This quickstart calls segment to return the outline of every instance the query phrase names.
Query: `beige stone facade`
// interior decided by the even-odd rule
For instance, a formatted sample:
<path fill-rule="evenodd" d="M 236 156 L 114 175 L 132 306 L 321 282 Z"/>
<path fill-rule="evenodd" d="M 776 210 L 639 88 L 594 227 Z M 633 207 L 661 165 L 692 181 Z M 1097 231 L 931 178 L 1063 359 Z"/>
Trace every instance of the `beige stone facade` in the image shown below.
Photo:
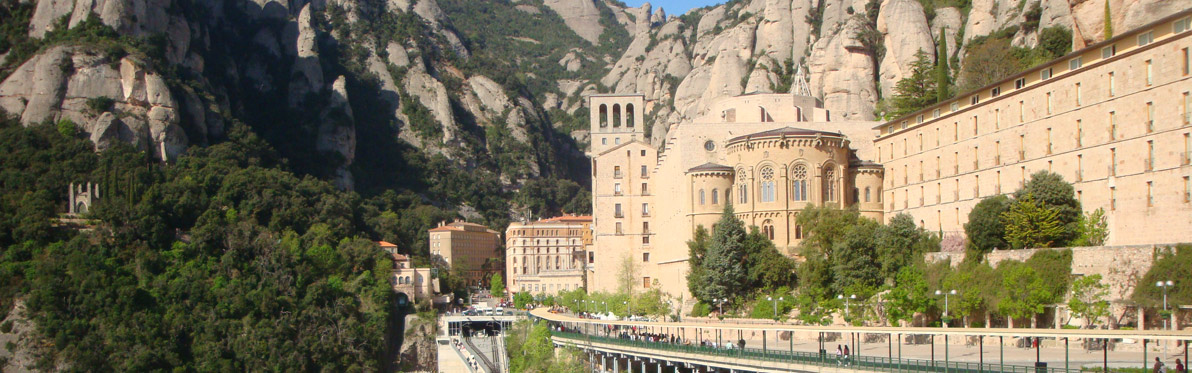
<path fill-rule="evenodd" d="M 551 294 L 583 288 L 585 284 L 585 273 L 589 263 L 595 262 L 594 253 L 587 250 L 590 242 L 592 216 L 563 216 L 554 218 L 524 223 L 512 223 L 506 230 L 507 291 L 511 293 L 518 292 L 525 292 L 533 294 Z"/>
<path fill-rule="evenodd" d="M 927 229 L 961 234 L 969 212 L 982 198 L 1015 192 L 1032 173 L 1042 170 L 1055 172 L 1074 184 L 1077 196 L 1086 211 L 1105 208 L 1110 226 L 1109 245 L 1155 244 L 1192 241 L 1192 165 L 1192 133 L 1189 111 L 1192 106 L 1189 51 L 1192 46 L 1192 11 L 1185 11 L 1019 74 L 995 84 L 876 127 L 881 133 L 875 141 L 877 161 L 885 165 L 885 217 L 908 212 Z"/>
<path fill-rule="evenodd" d="M 390 255 L 393 262 L 393 275 L 390 282 L 395 292 L 403 293 L 411 300 L 419 300 L 430 299 L 438 293 L 438 280 L 433 278 L 431 268 L 414 268 L 409 257 L 398 253 L 398 247 L 392 243 L 381 241 L 377 244 Z"/>
<path fill-rule="evenodd" d="M 600 126 L 602 108 L 641 108 L 641 96 L 591 96 L 593 205 L 594 260 L 588 285 L 596 291 L 615 291 L 627 282 L 636 290 L 658 287 L 673 296 L 687 298 L 688 242 L 698 225 L 711 229 L 728 202 L 734 204 L 736 215 L 750 225 L 758 226 L 783 251 L 791 255 L 802 234 L 795 222 L 798 211 L 808 204 L 831 204 L 841 207 L 857 205 L 868 216 L 882 220 L 881 165 L 861 161 L 870 153 L 874 122 L 834 121 L 814 98 L 789 94 L 754 94 L 719 100 L 708 107 L 700 118 L 672 126 L 660 152 L 643 141 L 643 126 Z"/>
<path fill-rule="evenodd" d="M 458 266 L 463 267 L 467 284 L 487 287 L 482 281 L 495 270 L 489 262 L 500 259 L 496 251 L 501 244 L 500 233 L 483 226 L 472 223 L 456 221 L 449 224 L 443 224 L 428 231 L 429 237 L 429 249 L 431 256 L 441 258 L 453 269 Z"/>

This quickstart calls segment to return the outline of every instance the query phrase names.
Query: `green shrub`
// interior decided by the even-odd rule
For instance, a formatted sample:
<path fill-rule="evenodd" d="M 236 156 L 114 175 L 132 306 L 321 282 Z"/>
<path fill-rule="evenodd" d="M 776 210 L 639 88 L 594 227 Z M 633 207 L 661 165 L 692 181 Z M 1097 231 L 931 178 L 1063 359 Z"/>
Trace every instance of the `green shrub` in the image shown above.
<path fill-rule="evenodd" d="M 104 96 L 100 96 L 86 99 L 86 106 L 92 113 L 98 115 L 110 111 L 113 107 L 115 103 L 115 100 L 109 97 Z"/>
<path fill-rule="evenodd" d="M 690 316 L 695 317 L 707 317 L 711 312 L 711 307 L 703 302 L 697 302 L 693 307 Z"/>

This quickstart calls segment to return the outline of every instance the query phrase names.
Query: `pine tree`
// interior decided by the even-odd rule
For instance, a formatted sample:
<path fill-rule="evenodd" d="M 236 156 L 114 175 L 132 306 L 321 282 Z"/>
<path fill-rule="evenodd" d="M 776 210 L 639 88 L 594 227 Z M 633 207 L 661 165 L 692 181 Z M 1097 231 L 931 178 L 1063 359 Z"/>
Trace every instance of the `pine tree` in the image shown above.
<path fill-rule="evenodd" d="M 949 55 L 947 45 L 947 39 L 945 35 L 947 31 L 946 26 L 940 31 L 939 50 L 936 59 L 937 60 L 936 69 L 936 89 L 937 97 L 936 102 L 943 102 L 951 97 L 950 85 L 951 87 L 950 69 L 948 61 Z"/>
<path fill-rule="evenodd" d="M 894 117 L 900 117 L 922 109 L 937 102 L 937 92 L 936 79 L 931 78 L 935 67 L 922 50 L 916 53 L 916 60 L 911 65 L 911 73 L 899 81 L 894 88 L 894 95 L 891 100 L 892 107 L 890 114 Z"/>
<path fill-rule="evenodd" d="M 704 294 L 713 299 L 724 299 L 731 295 L 735 295 L 741 291 L 747 274 L 744 265 L 744 249 L 742 243 L 745 237 L 744 224 L 734 216 L 731 204 L 725 207 L 721 218 L 715 227 L 707 250 L 707 254 L 703 261 L 706 281 Z"/>
<path fill-rule="evenodd" d="M 1025 198 L 1017 200 L 1010 209 L 1002 214 L 1002 218 L 1005 229 L 1006 241 L 1015 249 L 1050 247 L 1059 239 L 1063 232 L 1063 226 L 1059 218 L 1059 211 L 1036 202 L 1033 195 L 1028 194 Z"/>

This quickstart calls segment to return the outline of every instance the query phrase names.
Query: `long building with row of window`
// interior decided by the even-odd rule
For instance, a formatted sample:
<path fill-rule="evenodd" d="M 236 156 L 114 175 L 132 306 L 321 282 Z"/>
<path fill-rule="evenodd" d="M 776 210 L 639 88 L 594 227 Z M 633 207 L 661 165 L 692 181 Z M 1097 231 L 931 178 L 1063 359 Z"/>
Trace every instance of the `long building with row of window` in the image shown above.
<path fill-rule="evenodd" d="M 1118 245 L 1192 242 L 1192 151 L 1190 49 L 1192 45 L 1192 12 L 1185 11 L 1023 72 L 989 86 L 878 126 L 876 161 L 885 165 L 885 215 L 908 213 L 928 229 L 961 234 L 969 212 L 982 198 L 1015 192 L 1033 173 L 1044 170 L 1057 173 L 1073 184 L 1084 210 L 1105 209 L 1110 227 L 1109 244 Z"/>
<path fill-rule="evenodd" d="M 592 290 L 615 291 L 631 280 L 633 289 L 656 288 L 687 299 L 688 242 L 699 225 L 711 230 L 728 203 L 748 226 L 757 226 L 780 250 L 792 256 L 804 233 L 797 223 L 798 211 L 810 204 L 857 208 L 863 215 L 882 221 L 904 212 L 911 215 L 923 228 L 954 235 L 962 234 L 968 213 L 982 198 L 1015 192 L 1034 172 L 1049 169 L 1073 183 L 1084 210 L 1106 209 L 1110 227 L 1109 245 L 1192 242 L 1192 97 L 1192 61 L 1192 13 L 1190 9 L 1028 70 L 991 85 L 885 123 L 834 120 L 797 75 L 791 94 L 751 94 L 723 99 L 703 109 L 695 119 L 670 126 L 661 150 L 645 143 L 644 125 L 634 122 L 655 104 L 638 95 L 590 95 L 593 214 L 589 285 Z"/>

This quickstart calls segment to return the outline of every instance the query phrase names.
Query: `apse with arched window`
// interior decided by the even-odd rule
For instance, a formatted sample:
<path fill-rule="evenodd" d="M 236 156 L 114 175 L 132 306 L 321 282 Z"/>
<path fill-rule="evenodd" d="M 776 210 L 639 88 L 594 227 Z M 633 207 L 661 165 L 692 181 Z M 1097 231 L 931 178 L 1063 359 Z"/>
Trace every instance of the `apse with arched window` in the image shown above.
<path fill-rule="evenodd" d="M 768 239 L 773 240 L 775 237 L 774 232 L 774 228 L 772 220 L 768 219 L 763 221 L 762 226 L 762 232 Z"/>

